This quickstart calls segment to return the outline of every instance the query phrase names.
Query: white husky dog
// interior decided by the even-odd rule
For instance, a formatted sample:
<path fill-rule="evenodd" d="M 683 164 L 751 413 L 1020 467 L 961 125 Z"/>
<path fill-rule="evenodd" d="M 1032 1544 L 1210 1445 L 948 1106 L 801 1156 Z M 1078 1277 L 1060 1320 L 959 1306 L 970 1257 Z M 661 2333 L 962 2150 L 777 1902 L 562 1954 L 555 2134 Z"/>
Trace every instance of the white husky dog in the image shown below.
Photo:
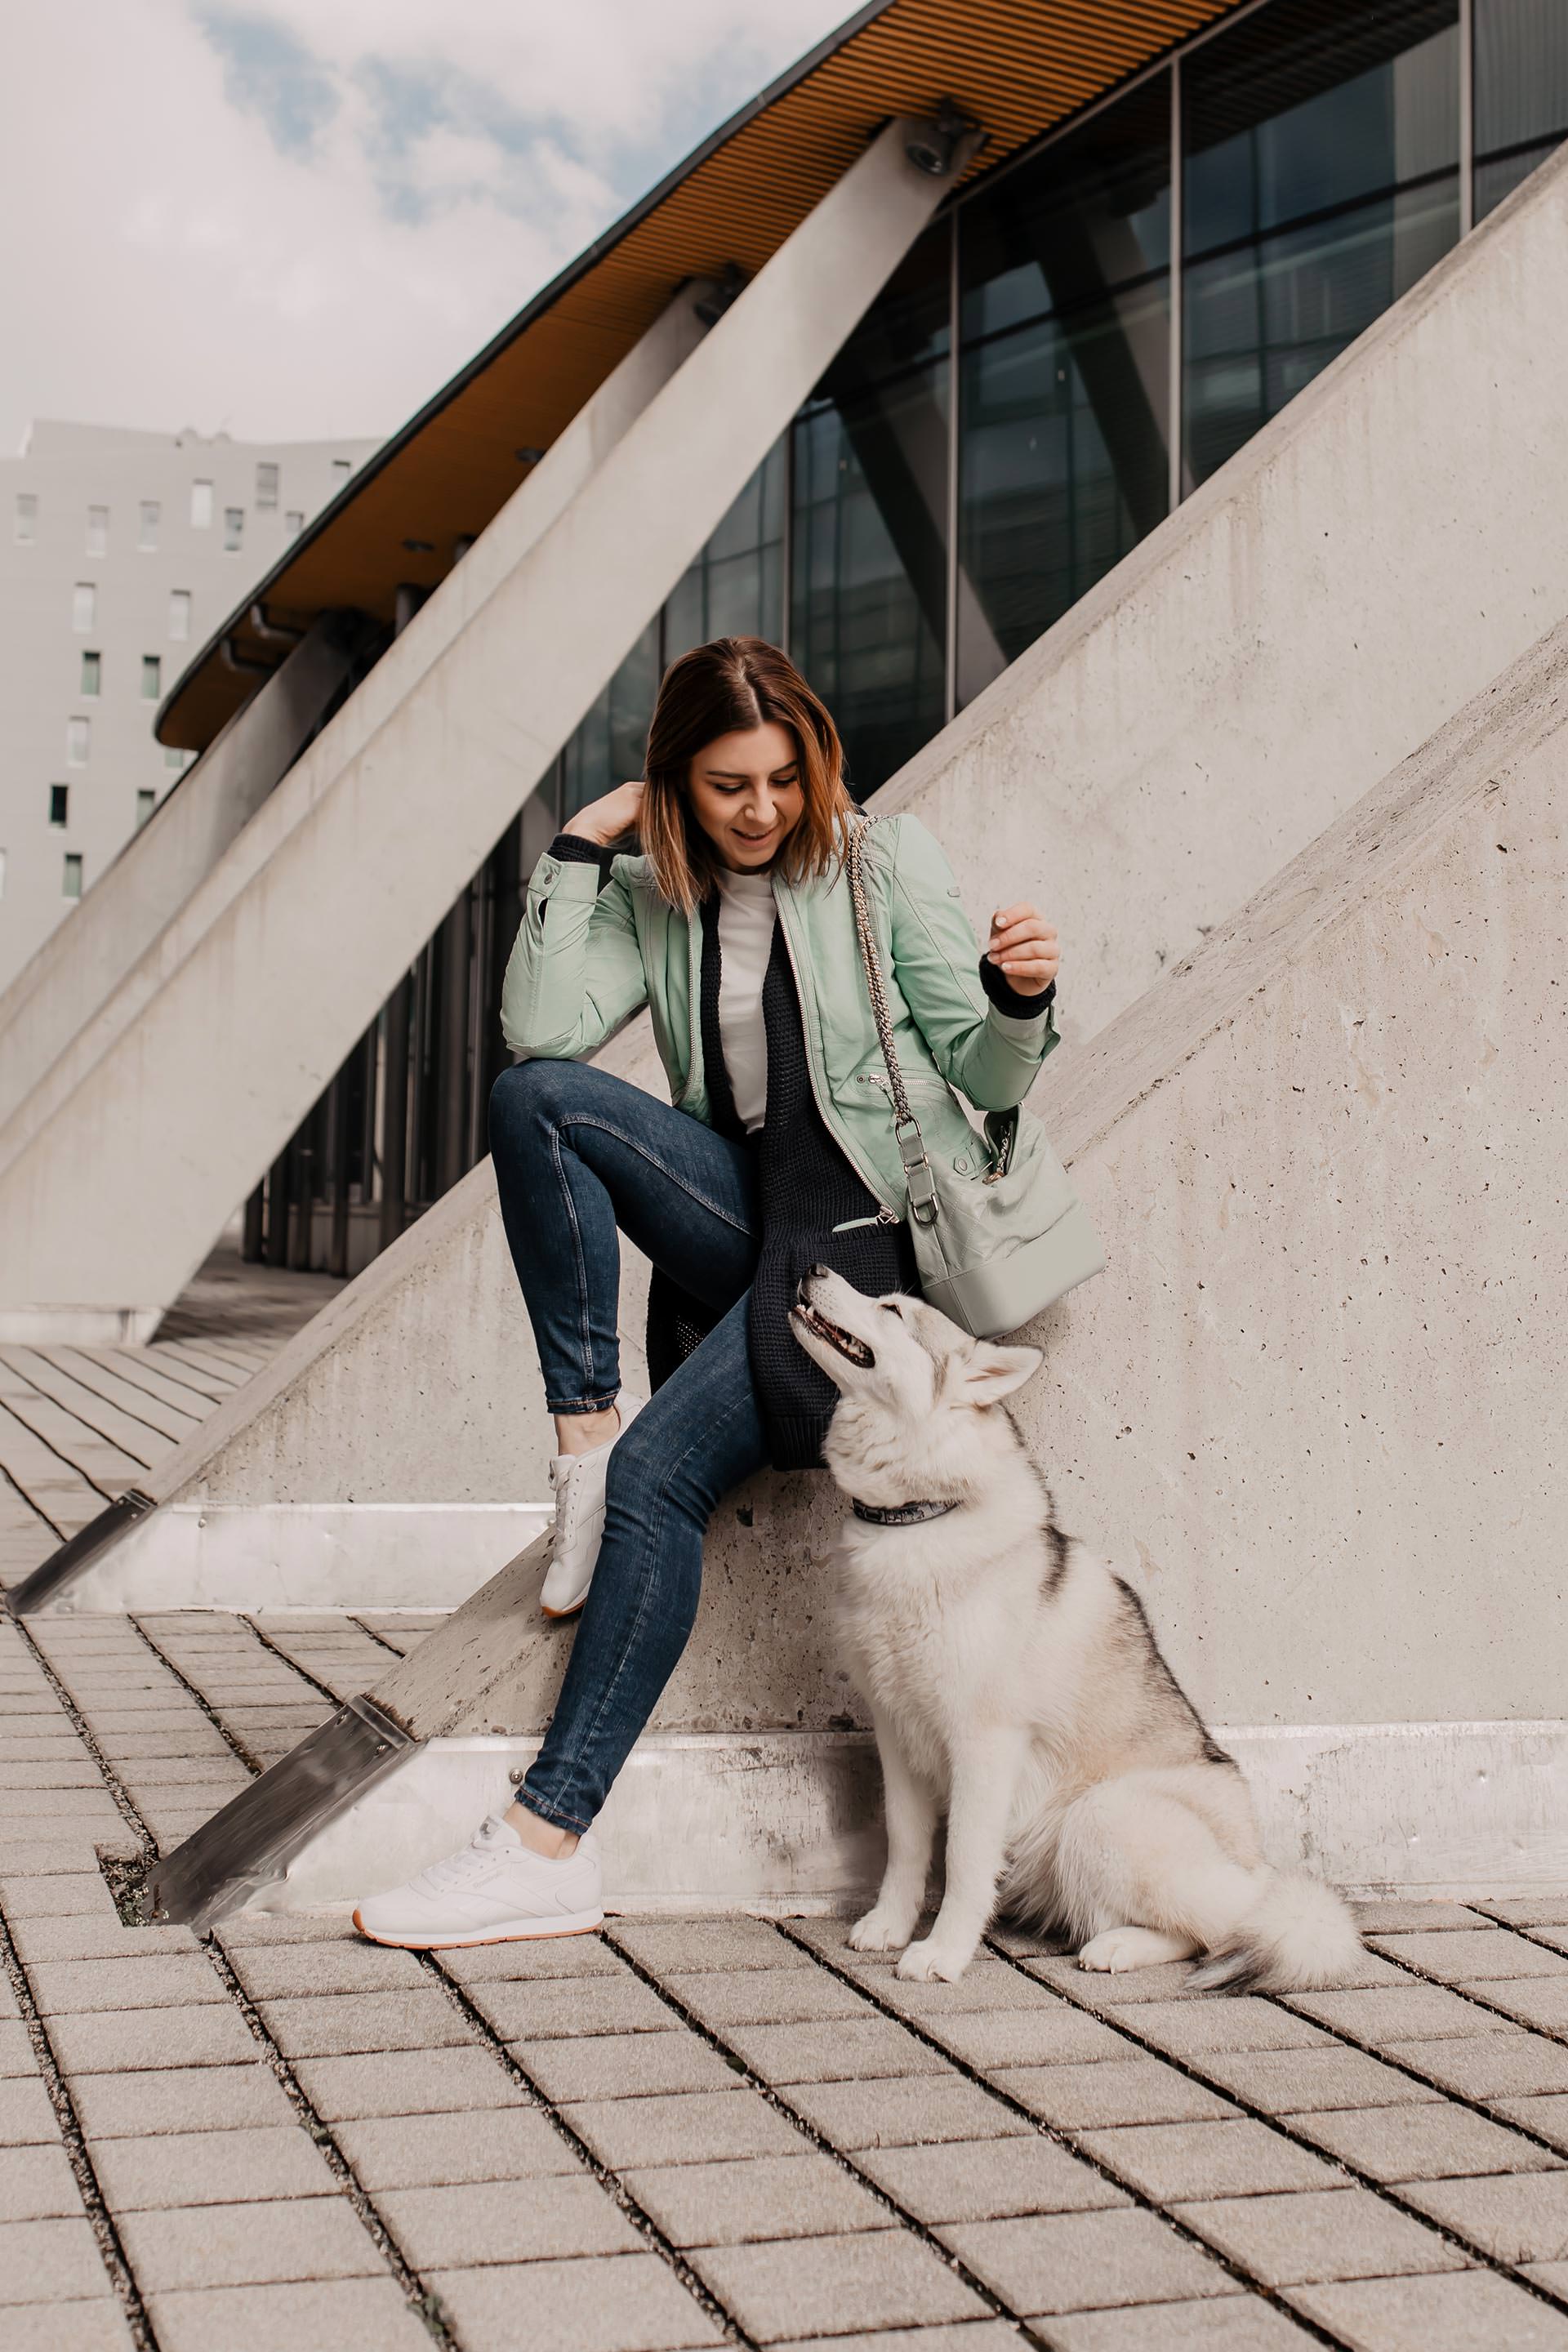
<path fill-rule="evenodd" d="M 995 1910 L 1071 1937 L 1085 1969 L 1121 1970 L 1207 1954 L 1194 1987 L 1277 1990 L 1330 1984 L 1354 1964 L 1361 1945 L 1343 1901 L 1317 1880 L 1267 1865 L 1242 1772 L 1212 1740 L 1164 1662 L 1135 1592 L 1055 1524 L 1052 1505 L 1002 1403 L 1043 1361 L 1037 1349 L 977 1342 L 925 1302 L 898 1294 L 875 1301 L 818 1266 L 802 1278 L 790 1320 L 797 1339 L 841 1391 L 823 1452 L 830 1472 L 855 1506 L 839 1552 L 841 1632 L 849 1666 L 871 1711 L 884 1780 L 889 1853 L 878 1900 L 848 1938 L 860 1950 L 903 1947 L 900 1977 L 958 1979 Z M 944 1895 L 930 1935 L 915 1942 L 940 1811 L 947 1811 Z"/>

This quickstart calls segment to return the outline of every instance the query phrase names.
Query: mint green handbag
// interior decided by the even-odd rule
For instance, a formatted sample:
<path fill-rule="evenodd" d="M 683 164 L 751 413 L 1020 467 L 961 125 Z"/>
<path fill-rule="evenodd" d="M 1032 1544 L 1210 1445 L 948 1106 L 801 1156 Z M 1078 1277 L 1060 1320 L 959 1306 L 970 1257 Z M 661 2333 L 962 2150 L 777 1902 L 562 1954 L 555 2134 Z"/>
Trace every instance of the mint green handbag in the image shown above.
<path fill-rule="evenodd" d="M 893 1043 L 892 1029 L 860 863 L 864 839 L 874 819 L 864 815 L 846 844 L 846 867 L 869 998 L 890 1087 L 894 1131 L 908 1183 L 909 1220 L 921 1288 L 927 1300 L 975 1337 L 993 1339 L 1016 1331 L 1071 1288 L 1104 1270 L 1106 1261 L 1100 1240 L 1039 1121 L 1021 1107 L 984 1116 L 984 1164 L 968 1176 L 932 1167 L 908 1097 Z"/>

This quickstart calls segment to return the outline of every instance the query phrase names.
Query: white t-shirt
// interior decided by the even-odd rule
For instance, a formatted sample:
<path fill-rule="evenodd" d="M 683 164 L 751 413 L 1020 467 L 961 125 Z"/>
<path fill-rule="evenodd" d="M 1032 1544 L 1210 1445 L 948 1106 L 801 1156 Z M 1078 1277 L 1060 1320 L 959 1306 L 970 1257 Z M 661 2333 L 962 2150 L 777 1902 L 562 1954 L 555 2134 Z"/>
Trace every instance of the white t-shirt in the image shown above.
<path fill-rule="evenodd" d="M 720 892 L 718 924 L 721 962 L 718 1015 L 724 1061 L 737 1115 L 748 1133 L 763 1127 L 766 1116 L 767 1052 L 762 1002 L 763 983 L 770 956 L 776 913 L 772 879 L 767 873 L 750 874 L 721 869 L 717 877 Z"/>

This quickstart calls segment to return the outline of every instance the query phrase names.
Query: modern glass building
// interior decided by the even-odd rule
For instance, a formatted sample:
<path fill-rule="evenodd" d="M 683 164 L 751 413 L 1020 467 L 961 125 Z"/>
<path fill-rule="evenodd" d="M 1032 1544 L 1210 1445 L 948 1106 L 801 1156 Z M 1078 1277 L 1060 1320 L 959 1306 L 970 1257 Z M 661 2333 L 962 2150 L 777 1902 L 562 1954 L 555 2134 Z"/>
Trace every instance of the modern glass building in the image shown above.
<path fill-rule="evenodd" d="M 839 717 L 858 793 L 877 788 L 1493 208 L 1568 132 L 1568 5 L 1551 0 L 1260 0 L 1185 47 L 1089 115 L 958 196 L 922 239 L 567 749 L 552 786 L 566 814 L 640 768 L 641 744 L 660 666 L 705 636 L 742 629 L 781 640 Z"/>
<path fill-rule="evenodd" d="M 283 1261 L 352 1269 L 481 1156 L 487 1092 L 505 1056 L 494 1013 L 528 869 L 563 817 L 640 769 L 644 737 L 661 668 L 689 646 L 719 634 L 756 633 L 783 643 L 837 714 L 858 796 L 877 789 L 1281 409 L 1568 136 L 1568 0 L 1257 0 L 1231 11 L 1047 136 L 957 191 L 905 261 L 574 734 L 546 779 L 249 1205 L 248 1245 Z"/>

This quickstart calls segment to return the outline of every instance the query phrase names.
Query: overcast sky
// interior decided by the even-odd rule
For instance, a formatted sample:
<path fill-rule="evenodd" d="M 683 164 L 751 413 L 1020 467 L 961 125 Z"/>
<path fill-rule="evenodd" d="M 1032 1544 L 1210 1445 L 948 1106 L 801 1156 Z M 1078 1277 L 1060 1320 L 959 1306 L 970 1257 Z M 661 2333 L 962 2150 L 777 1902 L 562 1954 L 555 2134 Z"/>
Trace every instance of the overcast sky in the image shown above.
<path fill-rule="evenodd" d="M 0 453 L 16 451 L 34 416 L 263 438 L 383 435 L 400 424 L 556 271 L 732 110 L 849 13 L 845 0 L 10 0 L 0 99 Z"/>

